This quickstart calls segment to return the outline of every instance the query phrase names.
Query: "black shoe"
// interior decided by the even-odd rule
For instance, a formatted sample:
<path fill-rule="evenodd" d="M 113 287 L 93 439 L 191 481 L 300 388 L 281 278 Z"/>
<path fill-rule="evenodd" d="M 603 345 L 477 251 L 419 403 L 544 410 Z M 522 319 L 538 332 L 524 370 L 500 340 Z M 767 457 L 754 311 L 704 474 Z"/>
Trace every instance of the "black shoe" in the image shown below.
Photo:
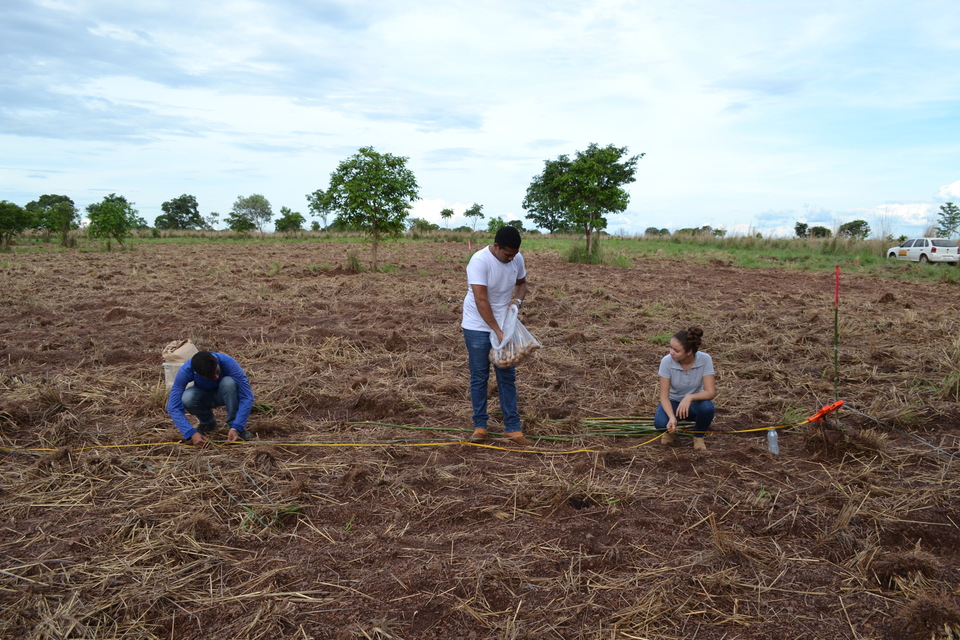
<path fill-rule="evenodd" d="M 200 423 L 195 429 L 202 435 L 207 436 L 217 428 L 217 424 L 215 421 L 211 423 Z"/>

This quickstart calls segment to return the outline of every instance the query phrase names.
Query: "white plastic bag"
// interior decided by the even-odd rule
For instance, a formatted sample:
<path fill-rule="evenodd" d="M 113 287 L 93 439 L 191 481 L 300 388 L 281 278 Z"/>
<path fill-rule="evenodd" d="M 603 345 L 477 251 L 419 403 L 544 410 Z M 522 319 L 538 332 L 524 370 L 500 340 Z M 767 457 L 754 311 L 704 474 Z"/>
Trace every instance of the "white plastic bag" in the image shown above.
<path fill-rule="evenodd" d="M 519 308 L 512 304 L 507 307 L 504 316 L 499 323 L 503 334 L 503 341 L 498 341 L 492 332 L 490 338 L 492 347 L 490 353 L 490 360 L 497 368 L 509 368 L 514 367 L 542 346 L 524 326 L 518 319 Z"/>

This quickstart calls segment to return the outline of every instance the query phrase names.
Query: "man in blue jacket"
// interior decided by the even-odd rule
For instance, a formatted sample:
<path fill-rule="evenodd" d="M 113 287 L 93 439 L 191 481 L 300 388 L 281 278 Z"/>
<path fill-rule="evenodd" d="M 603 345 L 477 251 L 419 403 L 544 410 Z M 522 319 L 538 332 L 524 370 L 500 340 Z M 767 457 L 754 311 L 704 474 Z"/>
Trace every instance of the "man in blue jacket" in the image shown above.
<path fill-rule="evenodd" d="M 228 428 L 228 441 L 247 440 L 249 435 L 245 427 L 253 406 L 254 396 L 247 377 L 236 361 L 226 354 L 200 350 L 192 359 L 181 366 L 172 385 L 167 404 L 167 411 L 185 440 L 196 446 L 205 446 L 209 441 L 207 437 L 217 426 L 212 408 L 226 406 L 226 424 Z M 186 418 L 186 411 L 198 418 L 199 424 L 195 429 Z"/>

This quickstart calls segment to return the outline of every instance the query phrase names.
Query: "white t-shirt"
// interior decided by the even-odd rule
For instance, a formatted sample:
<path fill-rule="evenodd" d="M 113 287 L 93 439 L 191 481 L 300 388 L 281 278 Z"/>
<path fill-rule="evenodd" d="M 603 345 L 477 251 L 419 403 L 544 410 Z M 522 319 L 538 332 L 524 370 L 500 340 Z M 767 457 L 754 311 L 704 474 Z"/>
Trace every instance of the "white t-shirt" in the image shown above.
<path fill-rule="evenodd" d="M 487 287 L 487 296 L 495 318 L 501 318 L 505 309 L 509 306 L 517 281 L 526 277 L 524 258 L 519 252 L 510 263 L 504 263 L 496 258 L 488 246 L 474 253 L 466 268 L 468 285 L 463 305 L 462 329 L 493 332 L 480 315 L 476 305 L 472 285 L 482 285 Z"/>

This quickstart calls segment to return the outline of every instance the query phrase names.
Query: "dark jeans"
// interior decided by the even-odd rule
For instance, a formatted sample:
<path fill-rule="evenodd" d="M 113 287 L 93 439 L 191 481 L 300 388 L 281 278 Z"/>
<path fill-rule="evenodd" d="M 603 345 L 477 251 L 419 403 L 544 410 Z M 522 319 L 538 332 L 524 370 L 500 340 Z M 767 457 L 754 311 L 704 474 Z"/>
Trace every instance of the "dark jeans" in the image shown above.
<path fill-rule="evenodd" d="M 185 410 L 198 418 L 202 425 L 215 425 L 215 419 L 212 409 L 216 407 L 225 406 L 227 414 L 226 421 L 227 427 L 231 428 L 237 413 L 239 404 L 239 395 L 235 380 L 229 376 L 220 377 L 218 389 L 214 391 L 208 391 L 199 389 L 195 386 L 185 389 L 182 396 L 182 400 Z"/>
<path fill-rule="evenodd" d="M 465 341 L 467 347 L 470 375 L 470 394 L 473 411 L 474 428 L 486 428 L 489 415 L 487 411 L 489 374 L 491 365 L 488 355 L 491 349 L 490 332 L 463 329 Z M 515 381 L 516 375 L 516 368 L 501 369 L 494 367 L 496 377 L 500 406 L 503 414 L 504 432 L 509 433 L 522 430 L 518 406 L 518 399 Z"/>
<path fill-rule="evenodd" d="M 704 432 L 709 431 L 713 419 L 715 415 L 715 406 L 713 402 L 709 400 L 695 401 L 690 404 L 688 415 L 686 420 L 691 420 L 695 422 L 695 431 L 702 432 L 693 434 L 696 437 L 704 437 Z M 657 430 L 663 431 L 666 429 L 669 419 L 659 402 L 658 404 L 654 420 L 654 425 Z M 671 400 L 671 404 L 675 415 L 680 402 Z"/>

